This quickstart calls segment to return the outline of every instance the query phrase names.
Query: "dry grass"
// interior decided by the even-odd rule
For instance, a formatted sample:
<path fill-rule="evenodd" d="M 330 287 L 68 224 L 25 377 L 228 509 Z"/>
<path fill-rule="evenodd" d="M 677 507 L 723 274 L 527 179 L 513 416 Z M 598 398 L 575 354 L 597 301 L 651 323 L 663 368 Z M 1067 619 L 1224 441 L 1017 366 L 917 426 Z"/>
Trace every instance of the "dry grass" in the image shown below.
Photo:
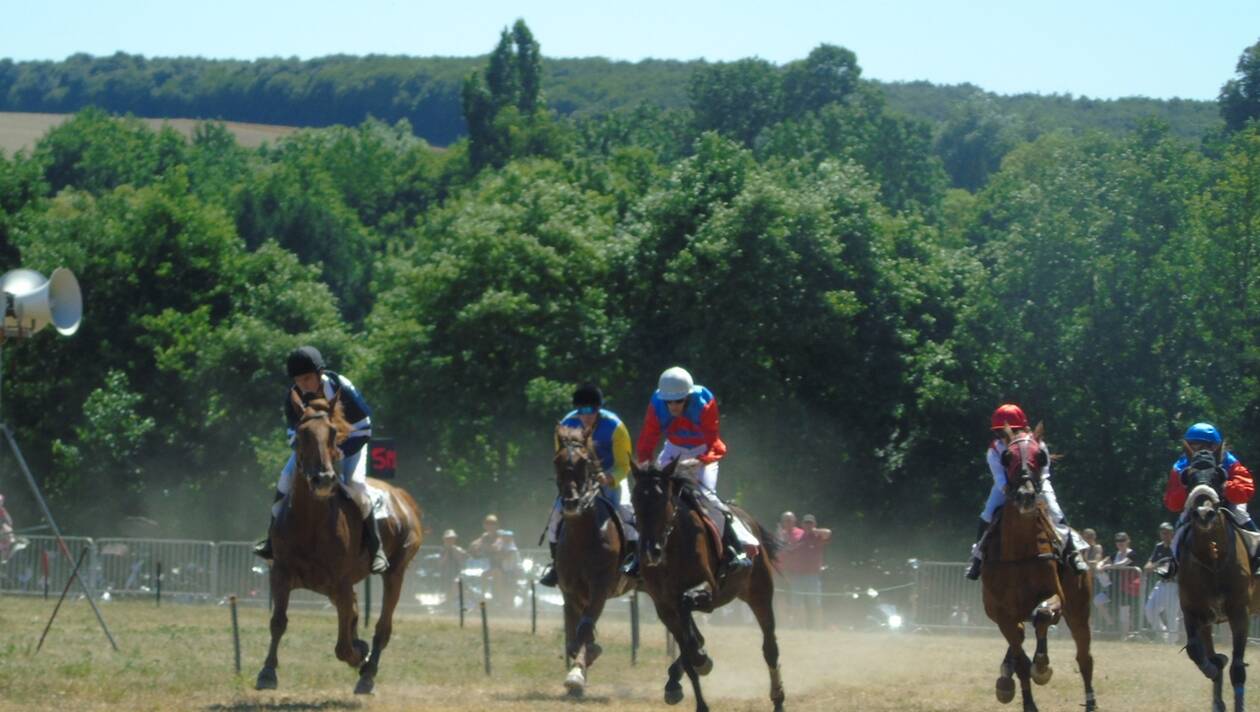
<path fill-rule="evenodd" d="M 563 698 L 559 632 L 551 620 L 533 637 L 521 621 L 492 622 L 494 675 L 487 679 L 482 669 L 479 625 L 462 629 L 450 620 L 405 617 L 396 624 L 396 637 L 384 657 L 376 695 L 363 699 L 351 695 L 356 674 L 333 658 L 334 617 L 331 611 L 294 611 L 281 651 L 280 691 L 261 693 L 251 687 L 267 646 L 267 611 L 241 609 L 243 675 L 233 674 L 229 615 L 226 608 L 113 602 L 103 606 L 123 652 L 111 653 L 85 602 L 68 601 L 39 656 L 32 653 L 52 604 L 38 599 L 0 598 L 0 709 L 94 710 L 98 709 L 305 710 L 501 710 L 512 712 L 570 709 L 646 711 L 666 709 L 660 696 L 665 674 L 664 639 L 659 628 L 647 629 L 638 667 L 630 667 L 626 626 L 610 623 L 600 627 L 607 653 L 593 669 L 587 697 L 578 702 Z M 1014 709 L 996 703 L 991 689 L 1003 646 L 996 638 L 914 633 L 891 635 L 787 630 L 780 633 L 789 710 L 937 712 Z M 1096 686 L 1102 710 L 1207 709 L 1208 684 L 1173 645 L 1102 642 L 1095 644 Z M 706 632 L 717 667 L 704 683 L 713 710 L 768 710 L 768 681 L 755 628 L 710 626 Z M 1057 673 L 1050 685 L 1034 690 L 1042 710 L 1078 710 L 1083 697 L 1067 639 L 1054 639 L 1050 650 Z M 689 685 L 687 698 L 678 709 L 692 710 Z"/>
<path fill-rule="evenodd" d="M 30 150 L 47 131 L 70 118 L 70 114 L 57 114 L 0 112 L 0 147 L 8 156 L 20 149 Z M 234 134 L 238 143 L 249 148 L 256 148 L 265 141 L 273 142 L 299 129 L 289 126 L 227 122 L 225 126 Z M 186 137 L 191 137 L 194 129 L 201 121 L 192 119 L 140 119 L 156 131 L 167 124 Z"/>

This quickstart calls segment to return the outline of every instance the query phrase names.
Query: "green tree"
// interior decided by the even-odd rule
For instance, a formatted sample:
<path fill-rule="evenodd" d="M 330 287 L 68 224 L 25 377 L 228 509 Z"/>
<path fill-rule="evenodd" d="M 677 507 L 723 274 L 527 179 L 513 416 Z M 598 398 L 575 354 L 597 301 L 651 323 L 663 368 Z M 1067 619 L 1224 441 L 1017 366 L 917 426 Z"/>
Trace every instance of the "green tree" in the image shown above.
<path fill-rule="evenodd" d="M 1236 76 L 1223 85 L 1218 98 L 1221 115 L 1226 123 L 1227 131 L 1239 131 L 1251 120 L 1260 118 L 1260 41 L 1243 51 L 1236 66 Z"/>
<path fill-rule="evenodd" d="M 782 79 L 777 68 L 765 60 L 745 59 L 734 62 L 714 64 L 694 71 L 689 84 L 690 105 L 697 132 L 716 131 L 737 141 L 746 146 L 751 146 L 761 131 L 780 120 L 782 113 Z"/>
<path fill-rule="evenodd" d="M 853 52 L 845 48 L 823 43 L 810 52 L 806 59 L 790 63 L 784 68 L 782 81 L 783 87 L 784 116 L 796 116 L 820 109 L 829 104 L 843 101 L 858 88 L 861 69 Z"/>

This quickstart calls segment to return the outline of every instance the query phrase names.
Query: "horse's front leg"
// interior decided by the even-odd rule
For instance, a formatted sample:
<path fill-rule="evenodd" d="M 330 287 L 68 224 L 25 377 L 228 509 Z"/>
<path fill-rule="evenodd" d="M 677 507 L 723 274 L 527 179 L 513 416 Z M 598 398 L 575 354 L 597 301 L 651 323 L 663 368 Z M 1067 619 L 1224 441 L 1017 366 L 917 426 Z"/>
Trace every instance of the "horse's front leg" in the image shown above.
<path fill-rule="evenodd" d="M 257 677 L 256 690 L 276 689 L 278 685 L 276 670 L 278 666 L 278 645 L 287 628 L 287 610 L 290 594 L 287 575 L 281 573 L 277 568 L 273 567 L 271 571 L 271 588 L 273 603 L 273 610 L 270 623 L 271 637 L 269 651 L 262 668 Z"/>
<path fill-rule="evenodd" d="M 601 616 L 606 604 L 606 598 L 610 583 L 605 580 L 595 580 L 589 588 L 587 605 L 583 610 L 577 624 L 576 635 L 580 644 L 585 646 L 585 664 L 588 669 L 602 653 L 602 647 L 596 643 L 596 624 Z"/>
<path fill-rule="evenodd" d="M 1210 618 L 1205 619 L 1194 612 L 1183 610 L 1183 619 L 1187 634 L 1187 655 L 1213 684 L 1213 712 L 1224 712 L 1225 708 L 1222 695 L 1223 679 L 1223 669 L 1228 660 L 1225 656 L 1216 654 L 1213 643 Z"/>
<path fill-rule="evenodd" d="M 369 652 L 367 642 L 359 639 L 357 627 L 358 621 L 357 599 L 352 584 L 347 580 L 335 592 L 331 598 L 338 611 L 338 637 L 335 647 L 335 656 L 355 669 L 363 664 Z"/>
<path fill-rule="evenodd" d="M 1245 689 L 1246 675 L 1245 652 L 1249 634 L 1249 617 L 1247 609 L 1243 606 L 1230 613 L 1229 619 L 1233 642 L 1233 659 L 1230 665 L 1230 680 L 1234 695 L 1234 712 L 1244 712 L 1245 706 Z"/>
<path fill-rule="evenodd" d="M 370 694 L 374 688 L 374 680 L 379 668 L 380 656 L 392 637 L 392 618 L 401 595 L 406 570 L 404 566 L 398 566 L 382 576 L 384 587 L 382 599 L 382 608 L 375 627 L 369 658 L 359 669 L 360 677 L 355 689 L 355 694 Z"/>
<path fill-rule="evenodd" d="M 578 619 L 579 615 L 575 599 L 576 593 L 564 592 L 565 641 L 566 665 L 568 672 L 564 683 L 569 696 L 579 697 L 584 693 L 585 681 L 585 671 L 584 656 L 580 656 L 582 647 L 577 636 Z"/>
<path fill-rule="evenodd" d="M 1037 712 L 1037 708 L 1033 700 L 1030 677 L 1031 673 L 1031 661 L 1024 652 L 1022 647 L 1025 636 L 1024 626 L 1022 622 L 1002 622 L 999 626 L 1009 646 L 1008 654 L 1010 662 L 1019 678 L 1024 712 Z M 999 678 L 998 689 L 1000 699 L 1002 691 L 1002 680 L 1006 680 L 1009 686 L 1009 678 Z"/>
<path fill-rule="evenodd" d="M 1047 639 L 1048 629 L 1054 618 L 1054 614 L 1043 605 L 1037 609 L 1033 616 L 1036 644 L 1033 660 L 1032 679 L 1037 685 L 1046 685 L 1053 676 L 1053 669 L 1050 665 L 1048 654 L 1048 643 Z"/>

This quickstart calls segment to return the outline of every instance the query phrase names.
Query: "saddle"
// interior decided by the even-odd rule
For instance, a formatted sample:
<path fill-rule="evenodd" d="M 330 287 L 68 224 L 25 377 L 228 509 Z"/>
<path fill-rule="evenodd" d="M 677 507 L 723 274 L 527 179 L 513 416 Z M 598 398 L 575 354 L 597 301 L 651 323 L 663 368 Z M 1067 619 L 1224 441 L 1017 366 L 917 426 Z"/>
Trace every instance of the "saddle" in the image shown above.
<path fill-rule="evenodd" d="M 978 543 L 978 550 L 984 554 L 983 559 L 990 562 L 1001 562 L 1001 524 L 1004 507 L 997 509 L 992 521 Z M 1042 510 L 1041 515 L 1044 518 L 1051 536 L 1051 544 L 1055 560 L 1061 563 L 1066 561 L 1067 550 L 1067 542 L 1058 533 L 1057 529 L 1049 519 L 1048 515 Z"/>
<path fill-rule="evenodd" d="M 719 559 L 723 558 L 725 548 L 720 534 L 716 524 L 709 515 L 706 507 L 699 502 L 700 495 L 696 490 L 697 485 L 691 481 L 680 489 L 678 497 L 679 503 L 699 515 L 700 519 L 709 535 L 715 552 L 718 552 Z"/>
<path fill-rule="evenodd" d="M 621 543 L 621 548 L 618 554 L 619 559 L 624 559 L 628 552 L 625 526 L 619 511 L 619 507 L 609 499 L 601 493 L 594 498 L 597 526 L 602 527 L 605 522 L 611 519 L 618 532 Z M 563 538 L 564 530 L 564 522 L 562 518 L 557 529 L 557 541 Z M 540 538 L 540 543 L 546 535 L 545 529 Z"/>

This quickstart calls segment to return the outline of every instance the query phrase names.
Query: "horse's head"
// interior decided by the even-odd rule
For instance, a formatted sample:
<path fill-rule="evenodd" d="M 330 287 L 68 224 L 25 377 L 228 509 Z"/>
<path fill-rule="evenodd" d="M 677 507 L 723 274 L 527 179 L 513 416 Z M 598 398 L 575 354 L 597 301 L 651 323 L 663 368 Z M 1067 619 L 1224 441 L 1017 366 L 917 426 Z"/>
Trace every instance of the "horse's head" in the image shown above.
<path fill-rule="evenodd" d="M 1182 442 L 1187 458 L 1187 466 L 1180 471 L 1181 482 L 1188 492 L 1186 503 L 1187 512 L 1193 513 L 1193 520 L 1197 528 L 1204 529 L 1211 527 L 1215 521 L 1225 481 L 1225 473 L 1222 463 L 1224 444 L 1216 447 L 1192 447 L 1190 443 Z"/>
<path fill-rule="evenodd" d="M 338 446 L 348 436 L 349 428 L 341 414 L 341 407 L 337 395 L 330 402 L 320 394 L 300 394 L 295 390 L 290 393 L 294 407 L 303 414 L 297 426 L 295 436 L 295 451 L 297 471 L 306 477 L 312 491 L 318 498 L 326 498 L 334 493 L 337 480 L 337 467 L 343 456 Z"/>
<path fill-rule="evenodd" d="M 1007 449 L 1003 454 L 1001 460 L 1006 473 L 1006 493 L 1008 500 L 1015 503 L 1021 515 L 1031 515 L 1037 510 L 1037 498 L 1042 490 L 1042 472 L 1049 463 L 1049 455 L 1042 442 L 1043 426 L 1039 424 L 1033 432 L 1026 431 L 1014 432 L 1008 427 L 1003 431 Z"/>
<path fill-rule="evenodd" d="M 594 449 L 590 430 L 568 427 L 561 425 L 556 428 L 556 451 L 553 462 L 555 468 L 557 488 L 565 515 L 573 515 L 582 510 L 584 500 L 593 500 L 594 494 L 598 492 L 596 485 L 599 465 Z"/>
<path fill-rule="evenodd" d="M 665 560 L 665 548 L 674 525 L 675 513 L 675 495 L 681 483 L 673 476 L 677 465 L 676 459 L 661 469 L 657 469 L 653 463 L 642 469 L 632 464 L 633 489 L 632 500 L 640 536 L 639 541 L 640 557 L 643 566 L 654 567 L 663 564 Z"/>

